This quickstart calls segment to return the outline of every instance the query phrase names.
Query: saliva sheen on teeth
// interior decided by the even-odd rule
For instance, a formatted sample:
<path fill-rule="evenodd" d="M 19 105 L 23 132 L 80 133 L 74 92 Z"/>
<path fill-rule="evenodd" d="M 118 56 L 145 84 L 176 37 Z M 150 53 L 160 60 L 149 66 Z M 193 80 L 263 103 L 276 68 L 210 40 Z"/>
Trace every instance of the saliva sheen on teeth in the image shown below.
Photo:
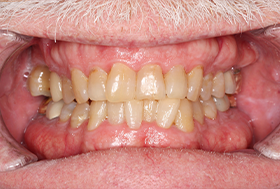
<path fill-rule="evenodd" d="M 230 101 L 227 95 L 235 95 L 237 88 L 236 77 L 233 70 L 229 70 L 225 72 L 217 71 L 214 76 L 211 72 L 204 76 L 203 71 L 203 66 L 196 66 L 190 72 L 186 73 L 183 66 L 177 65 L 171 68 L 167 73 L 163 75 L 160 65 L 152 64 L 143 66 L 137 73 L 126 65 L 121 63 L 115 63 L 108 74 L 103 69 L 96 67 L 91 71 L 88 77 L 80 70 L 75 68 L 71 70 L 71 80 L 64 76 L 59 76 L 56 72 L 51 72 L 47 66 L 40 65 L 33 68 L 28 79 L 28 87 L 32 96 L 40 96 L 42 95 L 46 97 L 39 108 L 39 113 L 44 114 L 49 119 L 53 119 L 58 117 L 61 122 L 70 121 L 71 128 L 78 128 L 88 119 L 87 130 L 95 130 L 106 118 L 109 123 L 113 125 L 126 123 L 130 129 L 139 129 L 143 120 L 150 123 L 155 122 L 159 127 L 167 129 L 174 125 L 180 130 L 184 132 L 192 132 L 194 128 L 194 119 L 202 125 L 205 117 L 214 120 L 217 116 L 217 111 L 227 111 L 230 107 Z"/>

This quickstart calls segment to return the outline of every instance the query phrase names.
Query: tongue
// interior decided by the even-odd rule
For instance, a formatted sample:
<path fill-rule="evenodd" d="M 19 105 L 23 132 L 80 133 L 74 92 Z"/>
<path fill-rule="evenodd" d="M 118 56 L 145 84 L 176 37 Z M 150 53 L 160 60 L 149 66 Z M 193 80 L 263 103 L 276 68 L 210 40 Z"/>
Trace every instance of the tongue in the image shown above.
<path fill-rule="evenodd" d="M 218 70 L 226 70 L 233 66 L 238 61 L 238 67 L 255 61 L 255 53 L 243 39 L 238 39 L 236 44 L 232 37 L 225 37 L 219 39 L 217 44 L 214 39 L 198 41 L 172 46 L 167 46 L 142 49 L 129 49 L 121 48 L 88 46 L 61 42 L 56 45 L 47 40 L 43 40 L 40 46 L 43 51 L 43 56 L 39 49 L 34 47 L 29 51 L 25 52 L 21 57 L 29 57 L 31 61 L 25 61 L 18 65 L 7 66 L 6 70 L 19 69 L 21 73 L 16 75 L 12 74 L 2 78 L 1 82 L 6 82 L 8 77 L 13 81 L 7 90 L 3 92 L 1 103 L 1 111 L 7 115 L 5 122 L 11 131 L 16 130 L 8 126 L 15 125 L 20 125 L 18 132 L 12 132 L 17 139 L 21 141 L 21 134 L 28 124 L 29 126 L 26 131 L 25 140 L 27 146 L 41 158 L 56 158 L 96 150 L 127 146 L 138 147 L 148 146 L 182 148 L 199 148 L 207 150 L 213 150 L 221 152 L 226 151 L 232 151 L 247 148 L 250 144 L 252 137 L 251 125 L 249 123 L 249 117 L 237 109 L 219 114 L 216 120 L 206 120 L 204 125 L 200 126 L 197 122 L 194 132 L 186 134 L 179 131 L 172 127 L 167 130 L 158 128 L 154 123 L 149 124 L 143 123 L 139 130 L 130 130 L 124 125 L 120 125 L 115 127 L 105 122 L 101 127 L 93 132 L 88 132 L 83 126 L 76 130 L 70 129 L 67 122 L 63 124 L 55 120 L 50 122 L 41 116 L 35 117 L 34 121 L 29 123 L 30 119 L 35 116 L 37 108 L 42 99 L 39 97 L 35 98 L 31 97 L 26 88 L 26 81 L 19 77 L 30 71 L 31 66 L 47 63 L 51 70 L 63 75 L 70 76 L 70 72 L 71 68 L 76 67 L 80 68 L 87 76 L 89 71 L 88 66 L 100 65 L 106 72 L 114 62 L 122 60 L 130 64 L 133 69 L 138 70 L 143 64 L 151 62 L 159 62 L 165 73 L 172 65 L 181 64 L 189 70 L 196 65 L 203 65 L 206 73 Z M 24 102 L 22 106 L 14 105 L 12 100 L 17 98 Z M 21 115 L 27 115 L 20 119 L 13 117 L 12 111 L 16 112 Z M 15 90 L 11 90 L 12 86 L 16 86 L 21 92 Z M 244 48 L 246 51 L 239 50 Z M 234 53 L 227 54 L 229 51 Z"/>

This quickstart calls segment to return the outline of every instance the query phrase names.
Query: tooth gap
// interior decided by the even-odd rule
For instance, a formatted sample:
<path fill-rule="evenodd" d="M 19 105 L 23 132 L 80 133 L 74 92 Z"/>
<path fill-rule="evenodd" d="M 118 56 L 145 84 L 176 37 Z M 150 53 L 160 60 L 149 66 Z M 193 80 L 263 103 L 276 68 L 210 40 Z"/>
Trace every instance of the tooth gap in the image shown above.
<path fill-rule="evenodd" d="M 108 74 L 99 67 L 95 67 L 90 74 L 88 79 L 79 69 L 73 69 L 71 73 L 72 80 L 59 76 L 55 73 L 51 73 L 46 66 L 39 66 L 34 68 L 30 74 L 26 72 L 24 77 L 28 78 L 28 87 L 33 96 L 45 95 L 46 97 L 39 106 L 38 113 L 46 115 L 50 120 L 60 116 L 60 121 L 67 121 L 71 119 L 71 127 L 76 128 L 80 126 L 85 119 L 89 119 L 88 130 L 94 130 L 106 119 L 112 124 L 121 124 L 125 122 L 132 129 L 138 129 L 141 125 L 142 121 L 150 122 L 156 122 L 158 126 L 167 129 L 174 125 L 180 130 L 184 132 L 192 132 L 194 128 L 193 120 L 197 120 L 202 126 L 205 118 L 216 119 L 217 111 L 226 111 L 230 108 L 236 108 L 236 96 L 240 90 L 241 74 L 241 70 L 233 68 L 223 73 L 219 71 L 214 75 L 210 73 L 204 76 L 202 66 L 198 66 L 194 68 L 188 73 L 186 73 L 184 67 L 177 65 L 164 75 L 162 73 L 161 67 L 157 65 L 146 65 L 137 73 L 127 66 L 121 63 L 116 63 Z M 36 83 L 36 79 L 42 79 L 42 83 Z M 55 91 L 59 94 L 54 102 Z M 45 77 L 49 75 L 52 75 L 52 80 Z M 40 78 L 40 73 L 44 74 L 45 78 Z M 81 116 L 76 118 L 72 116 Z"/>

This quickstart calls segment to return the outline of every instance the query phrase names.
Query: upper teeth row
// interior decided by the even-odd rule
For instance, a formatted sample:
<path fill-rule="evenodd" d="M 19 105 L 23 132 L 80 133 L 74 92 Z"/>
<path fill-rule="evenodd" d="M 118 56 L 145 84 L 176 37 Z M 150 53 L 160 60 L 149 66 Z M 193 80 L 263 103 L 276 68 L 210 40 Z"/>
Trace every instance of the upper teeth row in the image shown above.
<path fill-rule="evenodd" d="M 89 111 L 89 106 L 86 102 L 90 99 L 97 102 L 92 103 L 90 112 L 102 114 L 101 118 L 97 121 L 99 125 L 107 115 L 109 121 L 113 124 L 120 123 L 119 119 L 124 116 L 119 113 L 116 118 L 111 114 L 128 109 L 139 109 L 136 114 L 141 114 L 144 107 L 144 118 L 148 116 L 147 111 L 157 111 L 157 124 L 165 128 L 171 126 L 174 120 L 177 127 L 182 127 L 182 123 L 179 122 L 193 117 L 201 123 L 203 122 L 204 116 L 214 119 L 216 116 L 217 110 L 224 111 L 229 108 L 228 98 L 225 94 L 234 94 L 236 89 L 236 83 L 232 71 L 228 71 L 224 73 L 218 71 L 214 77 L 211 73 L 203 77 L 203 66 L 197 66 L 187 74 L 182 66 L 178 65 L 173 67 L 170 71 L 163 76 L 161 67 L 157 65 L 146 65 L 137 73 L 125 65 L 120 63 L 114 64 L 108 76 L 106 72 L 97 67 L 91 72 L 88 79 L 79 69 L 73 69 L 71 73 L 72 83 L 67 77 L 61 77 L 54 72 L 50 72 L 46 66 L 38 66 L 33 69 L 29 77 L 29 90 L 33 96 L 43 95 L 52 97 L 53 102 L 49 105 L 50 109 L 59 110 L 59 114 L 55 112 L 56 118 L 60 114 L 63 104 L 66 103 L 64 111 L 68 112 L 65 121 L 70 117 L 74 109 L 81 109 L 79 112 Z M 126 111 L 125 114 L 134 114 L 132 115 L 126 115 L 126 121 L 131 128 L 139 127 L 139 120 L 136 126 L 132 126 L 135 118 L 140 116 L 135 114 L 135 111 Z M 164 115 L 173 108 L 174 110 L 173 115 L 167 115 L 170 117 L 168 123 L 164 122 L 164 118 L 159 118 Z M 189 109 L 188 106 L 191 106 L 191 116 L 186 116 Z M 73 123 L 72 128 L 82 123 Z M 105 105 L 108 110 L 108 116 L 105 112 Z M 47 117 L 52 118 L 49 114 L 47 110 Z M 72 101 L 76 99 L 78 105 Z M 152 108 L 156 103 L 156 109 Z M 186 131 L 186 127 L 180 129 Z M 128 120 L 128 116 L 133 119 Z M 71 120 L 75 113 L 74 110 Z M 142 114 L 141 116 L 140 125 L 142 120 Z M 145 105 L 146 107 L 146 116 L 145 113 Z M 200 97 L 201 103 L 198 101 Z M 105 103 L 106 99 L 109 103 Z M 153 100 L 160 100 L 159 102 Z"/>
<path fill-rule="evenodd" d="M 218 98 L 222 98 L 225 94 L 234 94 L 236 89 L 236 84 L 234 76 L 231 70 L 224 73 L 218 71 L 215 76 L 211 73 L 203 77 L 203 66 L 197 66 L 187 74 L 181 65 L 174 66 L 170 71 L 163 76 L 161 67 L 157 65 L 146 65 L 137 73 L 125 65 L 120 63 L 118 63 L 113 65 L 109 75 L 100 68 L 96 67 L 90 74 L 88 79 L 83 72 L 78 69 L 74 68 L 71 73 L 72 81 L 65 77 L 60 78 L 58 74 L 54 72 L 50 72 L 46 66 L 38 66 L 33 69 L 29 77 L 29 88 L 32 95 L 37 96 L 42 95 L 47 96 L 51 96 L 54 102 L 56 102 L 62 99 L 68 104 L 75 99 L 80 104 L 88 101 L 88 99 L 95 101 L 102 101 L 107 100 L 110 102 L 123 102 L 135 99 L 140 100 L 148 99 L 151 100 L 159 100 L 167 97 L 170 98 L 182 99 L 187 98 L 192 101 L 197 101 L 199 97 L 203 100 L 209 100 L 211 95 Z"/>

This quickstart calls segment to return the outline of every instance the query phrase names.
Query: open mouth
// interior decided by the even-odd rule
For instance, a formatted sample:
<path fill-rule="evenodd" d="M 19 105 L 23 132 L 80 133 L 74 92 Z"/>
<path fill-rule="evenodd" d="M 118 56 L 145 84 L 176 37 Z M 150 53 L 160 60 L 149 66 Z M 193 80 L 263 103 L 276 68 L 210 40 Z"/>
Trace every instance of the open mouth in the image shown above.
<path fill-rule="evenodd" d="M 83 38 L 71 32 L 54 36 L 17 29 L 11 30 L 24 35 L 2 30 L 3 47 L 1 52 L 0 107 L 2 118 L 2 138 L 3 154 L 1 158 L 0 167 L 3 185 L 18 187 L 21 174 L 33 176 L 22 183 L 36 185 L 82 187 L 95 182 L 109 186 L 130 187 L 139 182 L 132 178 L 146 179 L 147 188 L 155 183 L 171 187 L 177 181 L 178 187 L 191 186 L 211 187 L 220 186 L 239 187 L 251 180 L 249 187 L 276 186 L 279 175 L 277 168 L 279 162 L 265 157 L 253 149 L 254 145 L 270 134 L 279 125 L 280 97 L 278 26 L 271 26 L 270 22 L 264 29 L 257 25 L 239 30 L 234 27 L 225 27 L 220 36 L 216 30 L 205 36 L 206 31 L 186 36 L 179 32 L 166 33 L 162 30 L 163 35 L 143 36 L 133 40 L 133 35 L 105 35 L 94 40 L 90 34 Z M 177 176 L 169 184 L 169 174 Z M 264 149 L 274 156 L 277 152 Z M 167 40 L 165 36 L 177 36 Z M 49 174 L 44 179 L 40 179 L 45 174 Z M 7 179 L 13 180 L 10 184 Z M 108 179 L 106 173 L 112 180 Z"/>

